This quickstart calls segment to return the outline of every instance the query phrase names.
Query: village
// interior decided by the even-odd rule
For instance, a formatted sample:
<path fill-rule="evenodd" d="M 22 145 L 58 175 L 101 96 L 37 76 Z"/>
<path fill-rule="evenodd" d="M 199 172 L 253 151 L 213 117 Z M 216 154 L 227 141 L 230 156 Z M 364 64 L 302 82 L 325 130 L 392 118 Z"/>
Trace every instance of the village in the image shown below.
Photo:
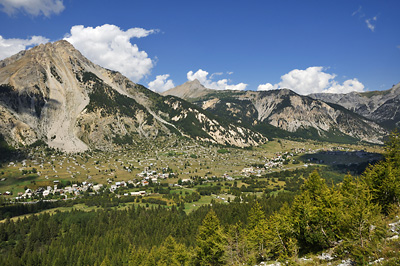
<path fill-rule="evenodd" d="M 314 145 L 310 148 L 298 147 L 291 147 L 289 142 L 280 145 L 287 151 L 264 152 L 233 149 L 222 152 L 218 149 L 196 145 L 183 145 L 174 149 L 161 149 L 154 152 L 151 158 L 146 151 L 115 152 L 114 154 L 92 153 L 75 154 L 49 153 L 43 149 L 30 153 L 28 157 L 8 163 L 6 169 L 21 181 L 17 184 L 0 191 L 3 195 L 11 197 L 18 201 L 32 199 L 73 199 L 83 194 L 93 195 L 107 191 L 118 194 L 118 196 L 145 196 L 152 193 L 146 191 L 146 187 L 153 185 L 162 184 L 172 187 L 191 185 L 195 179 L 206 183 L 221 180 L 230 182 L 251 176 L 259 177 L 272 172 L 307 167 L 313 164 L 324 163 L 323 159 L 318 159 L 312 154 L 319 154 L 340 157 L 345 155 L 354 156 L 362 159 L 371 155 L 363 150 L 355 150 L 348 147 L 335 146 L 321 147 Z M 6 175 L 3 170 L 0 179 L 0 188 L 14 176 Z M 300 160 L 305 154 L 309 156 Z"/>

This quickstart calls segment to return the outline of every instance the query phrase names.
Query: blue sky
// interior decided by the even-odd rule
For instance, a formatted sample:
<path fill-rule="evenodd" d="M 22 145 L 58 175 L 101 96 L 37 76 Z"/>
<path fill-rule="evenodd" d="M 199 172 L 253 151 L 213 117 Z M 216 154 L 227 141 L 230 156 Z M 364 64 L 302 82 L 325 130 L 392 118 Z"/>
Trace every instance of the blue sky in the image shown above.
<path fill-rule="evenodd" d="M 316 92 L 343 92 L 387 89 L 400 81 L 400 21 L 398 17 L 400 1 L 337 0 L 333 1 L 314 0 L 248 1 L 156 1 L 50 0 L 0 0 L 0 59 L 4 58 L 22 49 L 26 49 L 41 42 L 54 41 L 66 38 L 87 57 L 102 66 L 120 71 L 134 81 L 157 91 L 162 91 L 197 77 L 206 87 L 217 89 L 242 89 L 259 90 L 290 88 L 301 94 Z"/>

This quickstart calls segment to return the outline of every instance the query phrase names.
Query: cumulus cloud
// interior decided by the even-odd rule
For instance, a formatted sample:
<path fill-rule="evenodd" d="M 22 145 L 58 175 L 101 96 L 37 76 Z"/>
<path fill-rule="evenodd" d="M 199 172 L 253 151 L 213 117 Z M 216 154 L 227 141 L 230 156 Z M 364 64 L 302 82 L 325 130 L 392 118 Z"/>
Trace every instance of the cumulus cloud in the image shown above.
<path fill-rule="evenodd" d="M 34 16 L 45 15 L 43 16 L 49 17 L 53 14 L 58 14 L 62 12 L 65 8 L 62 0 L 0 0 L 0 4 L 2 5 L 2 11 L 6 13 L 11 16 L 21 11 Z"/>
<path fill-rule="evenodd" d="M 278 85 L 277 84 L 273 85 L 271 83 L 267 83 L 265 84 L 261 84 L 259 85 L 257 90 L 259 91 L 263 91 L 272 90 L 278 89 Z"/>
<path fill-rule="evenodd" d="M 286 74 L 281 77 L 281 82 L 274 84 L 268 83 L 259 85 L 258 88 L 259 91 L 264 90 L 271 90 L 276 89 L 287 88 L 292 90 L 300 94 L 305 95 L 313 93 L 348 93 L 354 91 L 360 92 L 364 90 L 364 85 L 356 79 L 349 79 L 345 81 L 341 84 L 335 80 L 336 76 L 335 74 L 331 74 L 324 72 L 324 68 L 319 66 L 311 67 L 304 70 L 295 69 Z"/>
<path fill-rule="evenodd" d="M 68 34 L 64 39 L 68 41 L 84 55 L 93 62 L 107 68 L 118 71 L 125 75 L 133 81 L 137 82 L 145 76 L 149 74 L 154 64 L 145 51 L 140 51 L 137 45 L 130 42 L 131 38 L 142 38 L 156 32 L 156 30 L 148 30 L 141 28 L 132 28 L 125 31 L 114 25 L 107 24 L 94 28 L 81 25 L 73 26 Z"/>
<path fill-rule="evenodd" d="M 335 78 L 335 76 L 324 72 L 322 67 L 310 67 L 305 70 L 301 70 L 297 69 L 293 70 L 286 74 L 281 77 L 282 81 L 278 84 L 282 88 L 289 88 L 301 94 L 314 93 L 321 92 L 321 90 L 327 88 L 331 80 Z"/>
<path fill-rule="evenodd" d="M 236 84 L 228 84 L 228 79 L 222 79 L 215 81 L 211 80 L 218 74 L 218 75 L 221 73 L 215 73 L 210 76 L 210 78 L 208 78 L 208 72 L 201 69 L 200 68 L 197 72 L 189 71 L 187 74 L 187 79 L 190 81 L 197 79 L 201 84 L 207 88 L 211 89 L 220 90 L 242 90 L 246 89 L 247 85 L 247 84 L 242 83 Z"/>
<path fill-rule="evenodd" d="M 343 85 L 341 85 L 336 82 L 332 82 L 331 86 L 327 89 L 322 92 L 329 93 L 348 93 L 353 91 L 360 92 L 364 91 L 364 85 L 356 79 L 351 79 L 343 82 Z"/>
<path fill-rule="evenodd" d="M 17 39 L 13 38 L 7 39 L 3 38 L 0 34 L 0 60 L 6 58 L 26 49 L 31 46 L 36 45 L 43 43 L 45 43 L 49 41 L 50 40 L 46 38 L 41 36 L 33 36 L 29 39 Z"/>
<path fill-rule="evenodd" d="M 167 74 L 163 74 L 165 75 L 157 75 L 155 80 L 152 81 L 148 83 L 148 88 L 156 92 L 163 92 L 175 87 L 175 86 L 172 80 L 167 78 L 171 75 Z"/>

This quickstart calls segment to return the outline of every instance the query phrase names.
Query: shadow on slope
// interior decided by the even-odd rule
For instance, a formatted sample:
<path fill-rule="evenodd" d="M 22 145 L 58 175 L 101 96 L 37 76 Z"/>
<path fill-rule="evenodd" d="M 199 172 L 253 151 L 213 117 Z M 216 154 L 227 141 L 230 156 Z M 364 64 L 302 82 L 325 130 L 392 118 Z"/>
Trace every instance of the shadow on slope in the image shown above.
<path fill-rule="evenodd" d="M 299 160 L 305 163 L 324 165 L 331 167 L 331 169 L 342 173 L 349 173 L 353 175 L 358 175 L 362 174 L 367 167 L 371 164 L 373 165 L 377 162 L 383 158 L 382 154 L 376 153 L 372 153 L 361 150 L 357 151 L 323 151 L 313 154 L 306 154 L 299 157 Z"/>

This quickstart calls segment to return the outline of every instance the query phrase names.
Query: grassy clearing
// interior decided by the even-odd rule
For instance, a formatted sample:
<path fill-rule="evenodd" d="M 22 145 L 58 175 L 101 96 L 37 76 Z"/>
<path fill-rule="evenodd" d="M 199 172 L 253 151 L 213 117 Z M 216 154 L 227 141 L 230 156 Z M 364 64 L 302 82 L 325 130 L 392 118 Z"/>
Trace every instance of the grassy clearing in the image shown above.
<path fill-rule="evenodd" d="M 185 212 L 188 213 L 189 213 L 195 210 L 204 205 L 208 205 L 212 203 L 211 202 L 213 198 L 216 199 L 212 196 L 202 196 L 200 200 L 196 202 L 190 203 L 185 203 Z"/>
<path fill-rule="evenodd" d="M 95 206 L 91 206 L 89 207 L 84 204 L 75 204 L 74 206 L 70 207 L 60 207 L 44 210 L 37 213 L 25 214 L 26 215 L 16 216 L 9 219 L 16 222 L 19 219 L 24 219 L 25 217 L 29 217 L 33 215 L 38 215 L 46 213 L 51 215 L 58 212 L 68 212 L 74 210 L 78 210 L 88 212 L 97 210 L 99 208 Z M 0 223 L 4 223 L 6 220 L 5 218 L 4 220 L 0 220 Z"/>

